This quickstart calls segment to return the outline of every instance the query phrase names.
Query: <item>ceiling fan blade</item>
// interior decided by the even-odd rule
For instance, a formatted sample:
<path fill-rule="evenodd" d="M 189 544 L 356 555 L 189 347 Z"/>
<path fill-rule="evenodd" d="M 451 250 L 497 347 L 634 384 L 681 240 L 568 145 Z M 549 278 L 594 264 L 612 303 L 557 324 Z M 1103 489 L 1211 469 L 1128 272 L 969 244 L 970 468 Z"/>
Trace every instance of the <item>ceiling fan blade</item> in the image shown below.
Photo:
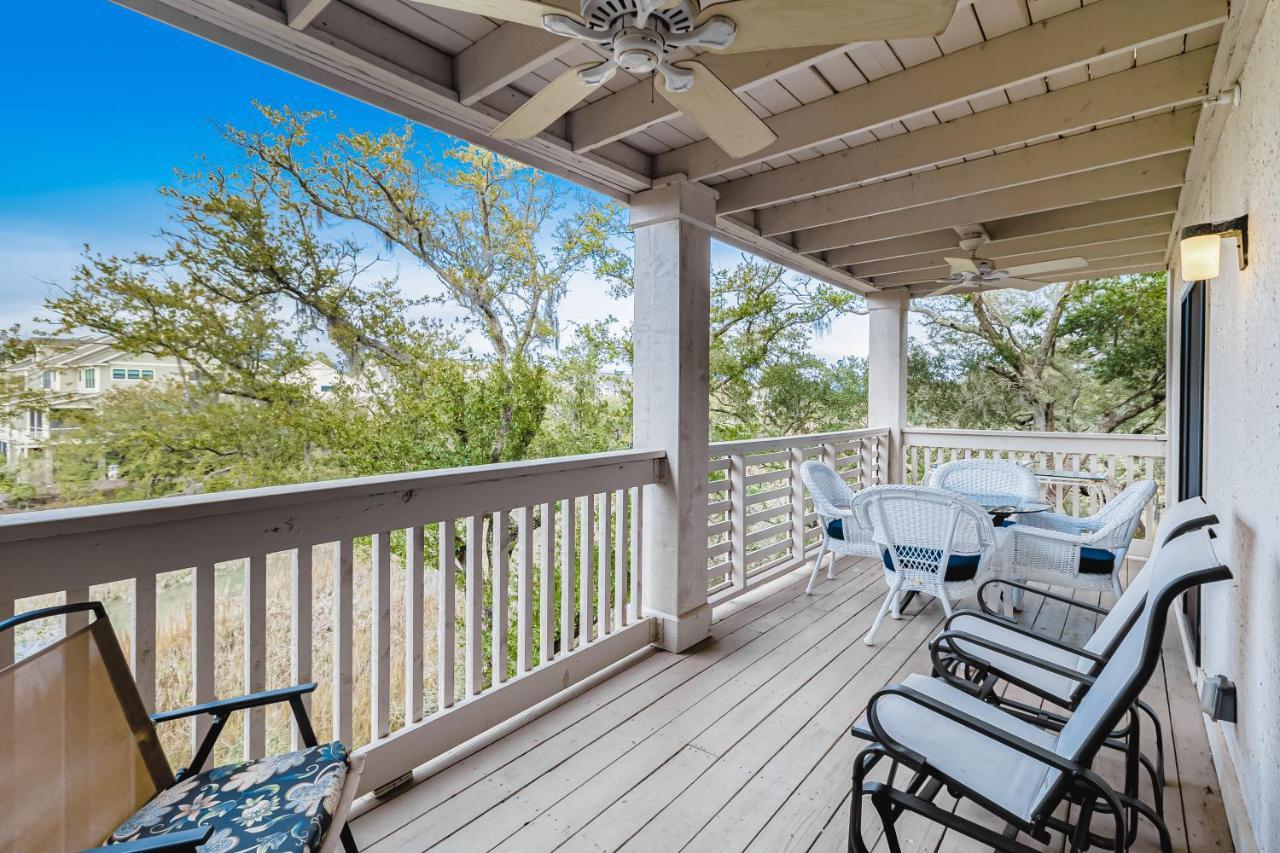
<path fill-rule="evenodd" d="M 767 125 L 749 109 L 743 101 L 709 69 L 697 62 L 682 62 L 675 65 L 694 74 L 694 84 L 684 92 L 671 92 L 664 86 L 657 86 L 658 93 L 696 124 L 722 149 L 733 158 L 746 157 L 772 144 L 778 138 Z"/>
<path fill-rule="evenodd" d="M 546 0 L 542 3 L 531 0 L 414 0 L 421 4 L 471 13 L 541 28 L 543 17 L 549 15 L 564 15 L 580 22 L 580 3 L 575 0 Z"/>
<path fill-rule="evenodd" d="M 943 283 L 943 286 L 925 294 L 923 298 L 928 298 L 945 295 L 953 292 L 959 290 L 972 287 L 972 283 L 968 281 L 956 280 L 939 280 L 939 283 Z"/>
<path fill-rule="evenodd" d="M 744 52 L 809 46 L 840 45 L 875 40 L 939 35 L 948 27 L 958 0 L 730 0 L 704 7 L 698 19 L 701 23 L 716 15 L 728 17 L 737 24 L 737 34 L 733 43 L 721 52 Z"/>
<path fill-rule="evenodd" d="M 1049 283 L 1020 278 L 1008 277 L 998 283 L 999 287 L 1004 287 L 1029 291 L 1036 291 L 1048 286 Z"/>
<path fill-rule="evenodd" d="M 1088 266 L 1088 262 L 1082 258 L 1077 257 L 1052 260 L 1039 263 L 1010 267 L 1004 270 L 1010 277 L 1021 277 L 1047 274 L 1055 272 L 1084 268 Z"/>
<path fill-rule="evenodd" d="M 953 273 L 973 273 L 975 274 L 979 272 L 977 265 L 972 259 L 966 258 L 958 258 L 944 257 L 944 261 L 948 263 L 951 268 Z"/>
<path fill-rule="evenodd" d="M 588 63 L 570 69 L 550 83 L 509 116 L 491 132 L 491 136 L 500 139 L 529 139 L 540 133 L 571 109 L 604 81 L 589 83 L 582 79 L 581 72 L 597 68 L 605 63 Z"/>

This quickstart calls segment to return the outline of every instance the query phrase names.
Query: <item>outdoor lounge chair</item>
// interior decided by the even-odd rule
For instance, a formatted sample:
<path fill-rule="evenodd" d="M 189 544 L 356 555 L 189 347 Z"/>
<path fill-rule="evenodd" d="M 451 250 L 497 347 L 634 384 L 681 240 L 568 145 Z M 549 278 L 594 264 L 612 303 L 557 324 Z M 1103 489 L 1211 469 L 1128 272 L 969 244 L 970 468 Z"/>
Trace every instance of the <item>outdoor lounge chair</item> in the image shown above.
<path fill-rule="evenodd" d="M 318 744 L 302 699 L 317 685 L 305 684 L 148 716 L 102 603 L 90 602 L 51 607 L 20 614 L 0 622 L 0 632 L 40 619 L 89 612 L 95 618 L 88 624 L 0 671 L 0 751 L 6 762 L 0 782 L 0 849 L 39 853 L 62 853 L 86 848 L 132 853 L 147 851 L 318 851 L 357 850 L 346 821 L 364 762 L 361 755 L 348 755 L 342 743 Z M 305 749 L 204 771 L 203 767 L 232 712 L 288 702 Z M 161 746 L 154 724 L 207 714 L 212 721 L 189 766 L 173 773 Z"/>
<path fill-rule="evenodd" d="M 961 495 L 932 488 L 894 485 L 870 487 L 854 497 L 851 506 L 861 525 L 870 530 L 881 556 L 888 593 L 863 643 L 871 645 L 884 616 L 891 610 L 894 619 L 899 617 L 900 595 L 912 593 L 925 593 L 939 599 L 946 615 L 951 616 L 951 601 L 977 592 L 980 577 L 987 569 L 994 551 L 995 533 L 989 516 L 984 509 Z"/>
<path fill-rule="evenodd" d="M 1034 849 L 1017 841 L 1018 833 L 1048 844 L 1051 830 L 1065 834 L 1074 852 L 1092 845 L 1121 850 L 1130 836 L 1125 815 L 1140 814 L 1156 826 L 1164 852 L 1172 847 L 1167 827 L 1156 811 L 1136 798 L 1118 793 L 1090 768 L 1097 754 L 1120 726 L 1137 726 L 1136 700 L 1158 664 L 1170 607 L 1179 595 L 1199 585 L 1231 578 L 1231 572 L 1218 561 L 1209 531 L 1199 530 L 1177 538 L 1176 547 L 1165 548 L 1152 574 L 1149 591 L 1134 624 L 1104 666 L 1073 713 L 1061 724 L 1043 724 L 1008 712 L 939 679 L 918 675 L 878 691 L 852 733 L 873 742 L 855 759 L 849 849 L 861 853 L 868 851 L 862 835 L 863 799 L 868 797 L 880 816 L 889 850 L 900 851 L 894 823 L 906 812 L 912 812 L 999 851 L 1026 853 Z M 931 802 L 944 787 L 959 799 L 969 799 L 1007 824 L 1003 833 Z M 868 773 L 885 758 L 893 765 L 887 782 L 868 781 Z M 1092 832 L 1093 815 L 1110 816 L 1114 831 L 1104 838 Z M 1073 824 L 1054 816 L 1064 802 L 1072 803 Z M 901 785 L 904 767 L 912 777 Z"/>
<path fill-rule="evenodd" d="M 999 690 L 1002 683 L 1014 684 L 1064 709 L 1074 709 L 1089 688 L 1088 682 L 1077 678 L 1077 672 L 1094 678 L 1135 622 L 1144 604 L 1155 565 L 1165 545 L 1185 534 L 1216 524 L 1218 520 L 1203 499 L 1197 497 L 1172 506 L 1162 517 L 1155 536 L 1154 553 L 1110 611 L 1034 587 L 998 578 L 984 583 L 978 599 L 983 611 L 959 611 L 946 621 L 942 632 L 930 643 L 935 675 L 1015 713 L 1040 717 L 1054 717 L 1049 712 L 1004 698 Z M 1009 586 L 1104 617 L 1084 645 L 1075 646 L 1026 629 L 985 608 L 984 593 L 987 586 Z M 1157 713 L 1140 699 L 1135 707 L 1149 718 L 1155 732 L 1156 752 L 1155 762 L 1136 755 L 1151 775 L 1158 812 L 1163 813 L 1164 761 L 1164 737 Z"/>
<path fill-rule="evenodd" d="M 849 507 L 854 494 L 840 475 L 833 467 L 810 459 L 801 465 L 801 477 L 812 500 L 822 528 L 822 540 L 805 593 L 811 593 L 817 579 L 824 556 L 831 554 L 827 578 L 834 578 L 836 555 L 868 557 L 877 555 L 877 549 L 867 530 L 858 523 Z"/>
<path fill-rule="evenodd" d="M 1145 507 L 1155 495 L 1157 485 L 1151 479 L 1134 482 L 1091 517 L 1079 518 L 1051 513 L 1024 515 L 1012 529 L 1013 535 L 1009 549 L 1008 574 L 1022 581 L 1036 581 L 1087 590 L 1112 591 L 1117 599 L 1123 594 L 1120 572 Z M 1020 606 L 1022 593 L 1015 591 L 1015 606 Z"/>

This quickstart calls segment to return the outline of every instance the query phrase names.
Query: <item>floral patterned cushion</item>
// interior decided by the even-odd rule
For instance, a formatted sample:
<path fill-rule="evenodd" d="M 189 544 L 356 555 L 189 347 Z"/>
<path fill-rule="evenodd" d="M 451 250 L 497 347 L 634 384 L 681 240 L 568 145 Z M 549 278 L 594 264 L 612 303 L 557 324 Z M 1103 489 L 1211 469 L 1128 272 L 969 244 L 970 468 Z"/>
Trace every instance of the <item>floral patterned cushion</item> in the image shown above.
<path fill-rule="evenodd" d="M 209 825 L 215 829 L 203 850 L 207 853 L 239 853 L 243 851 L 309 851 L 317 849 L 330 825 L 347 772 L 347 753 L 340 741 L 294 752 L 212 769 L 191 777 L 156 796 L 114 832 L 106 844 L 116 844 Z"/>

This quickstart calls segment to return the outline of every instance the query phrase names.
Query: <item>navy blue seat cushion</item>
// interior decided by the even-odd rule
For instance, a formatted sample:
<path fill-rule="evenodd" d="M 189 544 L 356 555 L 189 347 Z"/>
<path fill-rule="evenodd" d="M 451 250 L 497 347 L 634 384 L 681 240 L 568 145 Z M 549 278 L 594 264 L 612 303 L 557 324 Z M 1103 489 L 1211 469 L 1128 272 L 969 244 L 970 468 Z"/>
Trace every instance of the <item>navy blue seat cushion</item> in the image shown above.
<path fill-rule="evenodd" d="M 289 753 L 217 768 L 195 775 L 158 794 L 112 834 L 107 845 L 156 837 L 205 825 L 214 828 L 209 841 L 202 849 L 210 853 L 248 853 L 252 851 L 271 851 L 275 853 L 299 853 L 317 850 L 331 825 L 347 772 L 347 753 L 340 741 Z"/>
<path fill-rule="evenodd" d="M 828 522 L 826 529 L 828 536 L 834 539 L 840 540 L 844 539 L 842 523 L 842 519 L 834 519 Z"/>
<path fill-rule="evenodd" d="M 980 559 L 979 555 L 952 555 L 948 560 L 944 581 L 953 582 L 972 580 L 976 575 L 979 567 Z M 921 549 L 921 558 L 935 565 L 942 555 L 941 550 L 929 549 Z M 885 567 L 890 572 L 894 571 L 893 560 L 887 548 L 882 553 L 882 560 Z M 898 550 L 899 560 L 903 559 L 903 550 L 900 546 Z"/>
<path fill-rule="evenodd" d="M 1085 547 L 1081 549 L 1079 570 L 1080 574 L 1111 574 L 1114 568 L 1116 556 L 1113 552 L 1102 549 Z"/>

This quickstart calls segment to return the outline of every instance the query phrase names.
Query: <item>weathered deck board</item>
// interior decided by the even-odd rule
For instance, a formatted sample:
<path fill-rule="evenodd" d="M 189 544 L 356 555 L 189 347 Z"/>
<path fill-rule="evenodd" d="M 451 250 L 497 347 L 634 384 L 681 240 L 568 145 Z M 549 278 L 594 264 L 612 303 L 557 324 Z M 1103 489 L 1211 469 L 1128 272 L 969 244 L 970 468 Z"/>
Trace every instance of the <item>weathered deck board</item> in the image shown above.
<path fill-rule="evenodd" d="M 848 829 L 850 772 L 860 744 L 848 735 L 848 726 L 880 685 L 929 669 L 927 642 L 942 620 L 936 602 L 913 603 L 900 621 L 887 621 L 872 649 L 860 642 L 885 590 L 872 561 L 853 561 L 809 596 L 803 595 L 804 576 L 796 574 L 720 609 L 711 642 L 682 657 L 660 651 L 357 819 L 353 826 L 361 849 L 374 853 L 434 850 L 579 850 L 800 851 L 845 850 Z M 1146 692 L 1166 726 L 1166 809 L 1176 850 L 1218 850 L 1228 838 L 1203 728 L 1199 718 L 1179 647 L 1167 644 L 1164 665 Z M 1091 634 L 1095 620 L 1062 604 L 1029 598 L 1021 621 L 1049 635 L 1080 642 Z M 952 853 L 977 847 L 926 823 L 903 820 L 898 827 L 904 850 Z M 863 833 L 868 842 L 884 843 L 872 816 Z M 962 814 L 990 823 L 991 818 L 963 802 Z M 1105 761 L 1103 771 L 1114 777 L 1117 761 Z M 1031 701 L 1028 694 L 1009 692 L 1010 697 Z M 944 793 L 938 804 L 954 807 Z M 1097 603 L 1097 593 L 1079 599 Z"/>

